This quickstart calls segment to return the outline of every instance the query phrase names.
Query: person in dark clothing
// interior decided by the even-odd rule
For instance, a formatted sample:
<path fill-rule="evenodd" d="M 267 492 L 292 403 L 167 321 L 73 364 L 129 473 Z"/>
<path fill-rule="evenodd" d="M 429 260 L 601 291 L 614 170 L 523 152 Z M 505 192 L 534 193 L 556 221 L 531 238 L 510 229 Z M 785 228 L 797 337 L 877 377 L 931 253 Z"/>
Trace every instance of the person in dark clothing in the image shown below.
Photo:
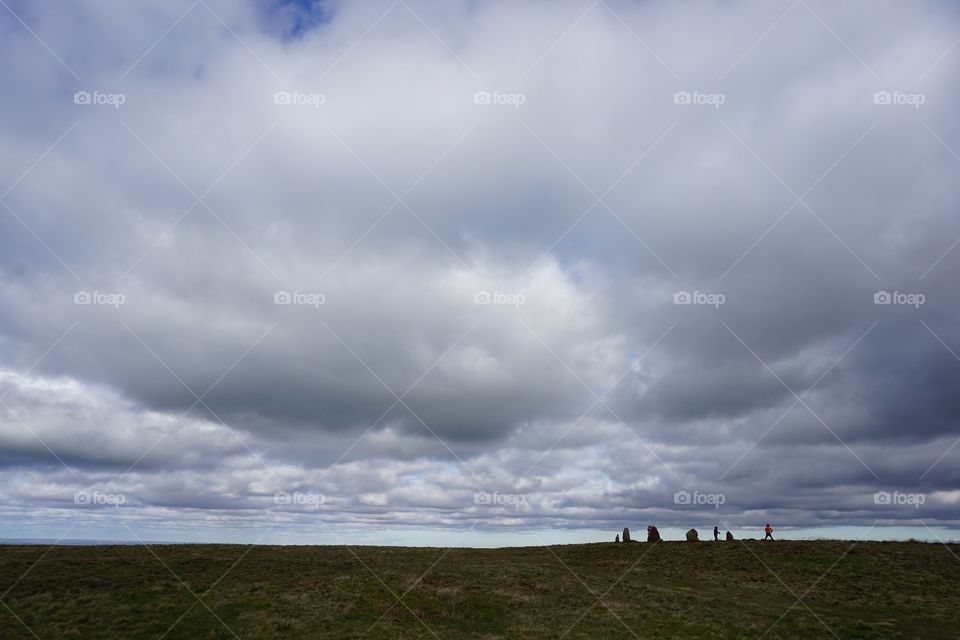
<path fill-rule="evenodd" d="M 719 531 L 718 527 L 715 526 L 713 532 L 714 537 L 714 541 L 719 541 Z"/>

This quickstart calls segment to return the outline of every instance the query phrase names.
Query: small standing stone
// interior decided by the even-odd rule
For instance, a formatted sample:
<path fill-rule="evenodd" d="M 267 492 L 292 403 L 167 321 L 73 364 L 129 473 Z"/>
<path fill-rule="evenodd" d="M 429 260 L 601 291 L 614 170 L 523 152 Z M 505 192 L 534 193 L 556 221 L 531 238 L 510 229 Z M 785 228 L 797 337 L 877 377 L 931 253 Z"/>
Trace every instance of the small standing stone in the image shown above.
<path fill-rule="evenodd" d="M 658 530 L 656 526 L 651 525 L 647 527 L 647 542 L 661 542 L 662 540 Z"/>
<path fill-rule="evenodd" d="M 686 540 L 689 542 L 697 542 L 699 541 L 697 529 L 690 529 L 686 534 Z"/>
<path fill-rule="evenodd" d="M 729 531 L 727 531 L 726 534 L 726 541 L 734 541 L 734 537 L 733 534 Z"/>

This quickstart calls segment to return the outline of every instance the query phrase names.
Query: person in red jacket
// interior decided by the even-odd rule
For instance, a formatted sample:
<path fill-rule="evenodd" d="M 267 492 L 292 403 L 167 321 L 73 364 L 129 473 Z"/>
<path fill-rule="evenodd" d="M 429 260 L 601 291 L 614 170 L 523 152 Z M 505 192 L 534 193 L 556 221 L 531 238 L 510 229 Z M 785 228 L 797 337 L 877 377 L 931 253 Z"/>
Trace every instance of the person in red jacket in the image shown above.
<path fill-rule="evenodd" d="M 772 541 L 774 539 L 772 535 L 773 529 L 769 523 L 767 523 L 764 528 L 765 534 L 764 540 L 768 539 Z"/>

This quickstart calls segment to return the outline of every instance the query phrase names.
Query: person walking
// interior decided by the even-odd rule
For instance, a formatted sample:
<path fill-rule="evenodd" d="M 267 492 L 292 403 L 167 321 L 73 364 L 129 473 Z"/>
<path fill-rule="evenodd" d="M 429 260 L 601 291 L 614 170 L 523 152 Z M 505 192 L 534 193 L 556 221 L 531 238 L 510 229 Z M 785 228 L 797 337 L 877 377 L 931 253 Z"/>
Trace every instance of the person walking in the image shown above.
<path fill-rule="evenodd" d="M 715 526 L 713 532 L 714 537 L 714 541 L 719 541 L 719 531 L 718 527 Z"/>
<path fill-rule="evenodd" d="M 769 540 L 773 541 L 774 539 L 772 535 L 773 531 L 773 529 L 769 523 L 766 523 L 764 531 L 765 531 L 765 535 L 764 540 L 770 539 Z"/>

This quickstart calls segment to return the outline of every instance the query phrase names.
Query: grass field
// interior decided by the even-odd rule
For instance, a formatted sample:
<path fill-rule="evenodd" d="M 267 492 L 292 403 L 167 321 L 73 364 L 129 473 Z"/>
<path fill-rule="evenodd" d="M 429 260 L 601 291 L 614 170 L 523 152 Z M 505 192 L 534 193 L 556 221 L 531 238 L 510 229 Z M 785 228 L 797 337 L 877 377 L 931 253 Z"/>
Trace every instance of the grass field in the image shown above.
<path fill-rule="evenodd" d="M 960 632 L 960 545 L 823 541 L 779 542 L 594 544 L 500 549 L 187 545 L 74 547 L 0 546 L 0 638 L 191 638 L 519 638 L 958 638 Z"/>

